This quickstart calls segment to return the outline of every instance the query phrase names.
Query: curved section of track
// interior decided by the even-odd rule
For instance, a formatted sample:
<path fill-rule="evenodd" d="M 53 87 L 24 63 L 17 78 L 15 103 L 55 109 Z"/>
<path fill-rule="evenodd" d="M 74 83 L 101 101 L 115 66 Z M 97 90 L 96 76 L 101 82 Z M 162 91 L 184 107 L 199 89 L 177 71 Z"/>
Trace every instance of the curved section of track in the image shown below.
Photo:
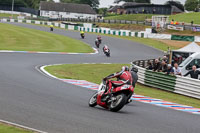
<path fill-rule="evenodd" d="M 110 63 L 128 63 L 131 61 L 138 59 L 154 58 L 163 55 L 163 53 L 154 49 L 140 44 L 125 40 L 103 36 L 103 43 L 107 43 L 111 49 L 112 58 L 106 58 L 102 53 L 94 55 L 65 55 L 43 54 L 6 53 L 0 53 L 0 59 L 1 63 L 0 68 L 0 119 L 18 123 L 23 125 L 52 133 L 98 133 L 102 132 L 109 133 L 113 132 L 118 133 L 124 132 L 131 133 L 188 133 L 186 132 L 195 133 L 200 131 L 199 122 L 200 124 L 200 117 L 196 115 L 186 113 L 159 107 L 146 104 L 145 103 L 135 102 L 125 107 L 120 113 L 115 113 L 99 108 L 89 108 L 87 102 L 93 91 L 61 82 L 58 80 L 47 77 L 36 71 L 35 67 L 39 65 L 69 63 Z M 63 35 L 78 39 L 79 39 L 79 33 L 72 31 L 64 31 L 59 29 L 55 29 L 54 33 Z M 45 31 L 49 31 L 49 28 L 25 24 L 13 23 L 16 25 Z M 96 37 L 94 34 L 86 34 L 85 42 L 92 45 Z"/>

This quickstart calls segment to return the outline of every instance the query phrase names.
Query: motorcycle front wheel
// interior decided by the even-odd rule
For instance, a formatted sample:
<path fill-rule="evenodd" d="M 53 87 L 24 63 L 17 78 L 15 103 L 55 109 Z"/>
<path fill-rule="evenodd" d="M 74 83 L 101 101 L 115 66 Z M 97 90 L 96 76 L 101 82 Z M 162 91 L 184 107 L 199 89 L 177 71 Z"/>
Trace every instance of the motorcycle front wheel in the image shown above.
<path fill-rule="evenodd" d="M 89 103 L 88 103 L 90 107 L 95 107 L 97 104 L 97 97 L 98 93 L 97 92 L 94 94 L 93 95 L 89 100 Z"/>
<path fill-rule="evenodd" d="M 116 112 L 123 108 L 123 107 L 126 103 L 126 101 L 127 99 L 125 94 L 121 93 L 122 94 L 119 94 L 115 96 L 114 95 L 112 99 L 115 99 L 111 101 L 113 102 L 110 103 L 110 109 L 109 107 L 110 111 Z"/>

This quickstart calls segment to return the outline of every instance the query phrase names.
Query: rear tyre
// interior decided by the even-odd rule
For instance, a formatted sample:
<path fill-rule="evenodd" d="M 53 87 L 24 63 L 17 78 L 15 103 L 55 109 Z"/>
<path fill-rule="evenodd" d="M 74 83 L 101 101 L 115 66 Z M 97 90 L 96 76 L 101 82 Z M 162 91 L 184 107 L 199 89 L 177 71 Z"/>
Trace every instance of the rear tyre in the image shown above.
<path fill-rule="evenodd" d="M 98 93 L 97 92 L 94 94 L 93 95 L 89 100 L 89 103 L 88 103 L 90 107 L 95 107 L 97 104 L 97 97 Z"/>
<path fill-rule="evenodd" d="M 110 109 L 109 107 L 110 111 L 116 112 L 123 108 L 124 105 L 126 104 L 127 98 L 125 94 L 121 93 L 122 94 L 119 94 L 113 97 L 117 98 L 115 99 L 117 100 L 113 100 L 110 104 Z"/>

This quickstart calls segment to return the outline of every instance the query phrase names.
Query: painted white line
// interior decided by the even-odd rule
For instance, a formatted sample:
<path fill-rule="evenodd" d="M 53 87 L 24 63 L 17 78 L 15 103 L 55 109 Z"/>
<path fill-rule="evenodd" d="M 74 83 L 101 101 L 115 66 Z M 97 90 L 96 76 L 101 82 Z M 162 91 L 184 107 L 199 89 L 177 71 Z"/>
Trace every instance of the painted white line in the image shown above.
<path fill-rule="evenodd" d="M 44 75 L 52 78 L 60 80 L 61 79 L 51 74 L 45 70 L 45 67 L 52 66 L 65 65 L 63 64 L 48 64 L 50 65 L 46 65 L 36 66 L 35 69 Z M 112 64 L 110 63 L 80 63 L 83 64 Z"/>
<path fill-rule="evenodd" d="M 61 52 L 47 52 L 33 51 L 20 51 L 6 50 L 0 50 L 0 53 L 21 53 L 36 54 L 50 54 L 65 55 L 87 55 L 98 54 L 99 53 L 97 49 L 93 47 L 91 48 L 95 51 L 92 53 L 75 53 Z"/>
<path fill-rule="evenodd" d="M 32 128 L 25 126 L 15 123 L 3 120 L 0 119 L 0 122 L 6 124 L 10 125 L 24 129 L 32 131 L 39 133 L 48 133 L 46 132 Z"/>
<path fill-rule="evenodd" d="M 63 65 L 61 64 L 52 64 L 54 65 L 49 65 L 37 66 L 34 68 L 44 75 L 52 78 L 57 79 L 59 80 L 60 79 L 55 76 L 51 74 L 45 70 L 45 67 L 56 65 Z"/>

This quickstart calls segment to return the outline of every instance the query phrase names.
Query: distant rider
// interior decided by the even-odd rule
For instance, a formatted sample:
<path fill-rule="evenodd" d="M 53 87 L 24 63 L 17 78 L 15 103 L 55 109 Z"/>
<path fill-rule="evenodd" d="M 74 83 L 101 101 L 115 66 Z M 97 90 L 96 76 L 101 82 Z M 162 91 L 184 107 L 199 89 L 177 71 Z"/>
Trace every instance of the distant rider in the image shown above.
<path fill-rule="evenodd" d="M 84 35 L 84 31 L 80 31 L 80 35 L 83 36 Z"/>
<path fill-rule="evenodd" d="M 110 50 L 107 45 L 104 45 L 103 50 L 104 54 L 107 50 L 108 53 Z"/>
<path fill-rule="evenodd" d="M 97 39 L 99 42 L 100 43 L 101 43 L 102 39 L 100 35 L 99 36 L 98 34 Z"/>
<path fill-rule="evenodd" d="M 53 25 L 50 25 L 50 31 L 53 31 Z"/>

